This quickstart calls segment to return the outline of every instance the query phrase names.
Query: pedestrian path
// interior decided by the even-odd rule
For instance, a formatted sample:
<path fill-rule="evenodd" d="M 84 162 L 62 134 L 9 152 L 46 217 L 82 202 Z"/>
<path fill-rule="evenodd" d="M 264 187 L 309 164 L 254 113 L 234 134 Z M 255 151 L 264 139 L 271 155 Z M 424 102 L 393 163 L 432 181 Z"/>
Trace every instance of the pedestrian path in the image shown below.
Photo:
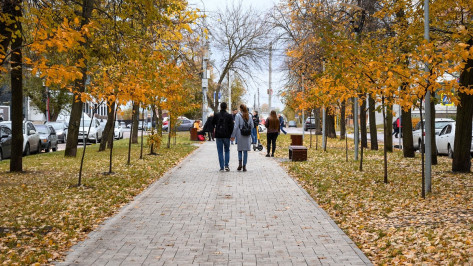
<path fill-rule="evenodd" d="M 287 174 L 273 158 L 264 157 L 264 153 L 250 151 L 249 156 L 248 172 L 236 172 L 237 159 L 236 146 L 231 147 L 231 172 L 219 172 L 215 142 L 207 142 L 123 209 L 114 217 L 109 219 L 95 231 L 90 234 L 88 239 L 74 246 L 62 265 L 267 265 L 370 265 L 369 260 L 316 203 Z"/>

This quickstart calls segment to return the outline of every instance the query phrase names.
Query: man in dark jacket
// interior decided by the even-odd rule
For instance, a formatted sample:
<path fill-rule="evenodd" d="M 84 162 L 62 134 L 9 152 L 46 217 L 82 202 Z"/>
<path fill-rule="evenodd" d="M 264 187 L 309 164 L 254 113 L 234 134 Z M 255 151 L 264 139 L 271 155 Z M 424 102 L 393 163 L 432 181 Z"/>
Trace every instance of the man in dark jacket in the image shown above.
<path fill-rule="evenodd" d="M 220 167 L 220 171 L 230 171 L 229 167 L 230 153 L 230 139 L 233 129 L 233 120 L 232 115 L 226 112 L 227 105 L 224 101 L 220 105 L 220 112 L 214 114 L 212 121 L 211 129 L 215 129 L 215 135 L 218 154 Z"/>

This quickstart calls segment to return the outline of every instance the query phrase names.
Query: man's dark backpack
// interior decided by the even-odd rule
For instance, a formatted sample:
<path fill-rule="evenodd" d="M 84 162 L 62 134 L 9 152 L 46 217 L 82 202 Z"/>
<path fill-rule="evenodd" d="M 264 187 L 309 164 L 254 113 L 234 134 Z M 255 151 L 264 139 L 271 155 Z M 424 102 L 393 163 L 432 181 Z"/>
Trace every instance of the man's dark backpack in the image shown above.
<path fill-rule="evenodd" d="M 216 132 L 217 132 L 221 135 L 229 135 L 226 124 L 225 123 L 225 116 L 221 114 L 220 113 L 216 126 Z"/>
<path fill-rule="evenodd" d="M 244 136 L 250 136 L 251 134 L 251 128 L 248 123 L 248 121 L 245 121 L 243 118 L 244 123 L 241 129 L 240 130 L 241 135 Z"/>

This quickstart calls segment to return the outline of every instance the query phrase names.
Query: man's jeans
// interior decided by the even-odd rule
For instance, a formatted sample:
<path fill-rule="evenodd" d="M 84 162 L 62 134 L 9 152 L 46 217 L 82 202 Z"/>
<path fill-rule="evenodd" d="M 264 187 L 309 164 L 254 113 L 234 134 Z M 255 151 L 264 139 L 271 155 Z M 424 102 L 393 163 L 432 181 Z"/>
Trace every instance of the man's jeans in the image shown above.
<path fill-rule="evenodd" d="M 229 165 L 230 155 L 230 139 L 228 138 L 216 138 L 216 142 L 219 160 L 220 168 L 220 170 L 223 170 L 225 166 L 227 166 Z"/>
<path fill-rule="evenodd" d="M 252 140 L 252 144 L 256 144 L 257 142 L 257 130 L 256 132 L 257 128 L 255 126 L 252 130 L 251 134 Z"/>

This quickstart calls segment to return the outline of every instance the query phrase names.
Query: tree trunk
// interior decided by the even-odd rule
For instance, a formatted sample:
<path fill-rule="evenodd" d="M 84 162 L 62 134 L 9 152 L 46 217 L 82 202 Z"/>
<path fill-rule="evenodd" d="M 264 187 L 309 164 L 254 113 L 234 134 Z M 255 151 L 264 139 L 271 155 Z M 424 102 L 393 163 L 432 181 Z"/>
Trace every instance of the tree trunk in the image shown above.
<path fill-rule="evenodd" d="M 393 124 L 393 120 L 392 105 L 390 100 L 388 105 L 387 103 L 386 106 L 386 111 L 387 109 L 386 116 L 386 125 L 385 130 L 386 128 L 385 137 L 385 143 L 384 143 L 387 152 L 393 152 L 393 137 L 392 133 L 393 129 L 392 122 Z"/>
<path fill-rule="evenodd" d="M 375 105 L 375 101 L 371 94 L 369 96 L 369 111 L 368 109 L 369 116 L 370 132 L 371 150 L 378 150 L 377 130 L 376 119 Z"/>
<path fill-rule="evenodd" d="M 331 107 L 328 107 L 326 113 L 326 131 L 327 137 L 332 138 L 336 138 L 335 122 L 335 118 L 333 114 L 328 114 L 331 113 Z"/>
<path fill-rule="evenodd" d="M 86 82 L 87 78 L 87 60 L 82 53 L 78 53 L 77 56 L 76 61 L 83 60 L 85 67 L 82 67 L 80 70 L 82 74 L 82 78 L 75 81 L 74 86 L 73 102 L 72 103 L 69 124 L 68 128 L 67 141 L 65 151 L 65 157 L 76 157 L 77 151 L 77 147 L 80 124 L 80 120 L 82 115 L 82 108 L 83 104 L 80 98 L 80 94 L 85 91 Z M 92 10 L 94 5 L 94 0 L 82 0 L 82 15 L 81 28 L 85 25 L 89 23 L 90 18 L 92 14 Z M 87 49 L 88 43 L 88 39 L 84 35 L 85 41 L 81 43 L 82 48 Z"/>
<path fill-rule="evenodd" d="M 163 113 L 162 109 L 160 105 L 158 105 L 158 110 L 157 123 L 158 131 L 161 137 L 162 137 L 163 133 L 162 131 L 163 121 Z M 169 120 L 168 123 L 168 131 L 169 133 L 170 122 Z"/>
<path fill-rule="evenodd" d="M 368 147 L 367 142 L 367 128 L 366 113 L 367 115 L 366 106 L 366 100 L 364 97 L 364 95 L 361 95 L 362 103 L 360 109 L 360 123 L 361 143 L 361 147 L 366 148 Z"/>
<path fill-rule="evenodd" d="M 139 109 L 140 105 L 141 104 L 137 103 L 133 105 L 133 109 L 132 118 L 133 118 L 132 123 L 133 130 L 132 131 L 132 137 L 131 135 L 132 140 L 132 144 L 137 144 L 138 142 L 138 134 L 139 116 Z"/>
<path fill-rule="evenodd" d="M 11 107 L 12 133 L 12 144 L 11 149 L 10 170 L 12 172 L 22 172 L 23 136 L 23 100 L 22 69 L 22 30 L 20 21 L 22 16 L 21 1 L 13 1 L 11 4 L 11 14 L 16 21 L 11 27 L 16 26 L 20 33 L 19 36 L 12 37 L 11 44 L 11 51 L 12 49 L 11 58 L 11 94 L 12 92 Z"/>
<path fill-rule="evenodd" d="M 431 133 L 432 131 L 431 138 L 431 144 L 432 150 L 431 148 L 432 157 L 432 161 L 431 159 L 432 165 L 436 165 L 438 164 L 437 153 L 436 141 L 435 126 L 435 119 L 436 115 L 435 110 L 435 102 L 433 101 L 432 100 L 430 104 L 431 114 L 431 122 L 432 120 L 431 127 Z M 431 95 L 431 99 L 434 100 L 435 98 L 435 93 L 432 93 Z"/>
<path fill-rule="evenodd" d="M 387 139 L 391 139 L 391 150 L 392 148 L 392 136 L 391 132 L 392 130 L 393 129 L 389 130 L 389 126 L 390 124 L 392 128 L 392 123 L 393 122 L 388 121 L 388 119 L 389 115 L 386 115 L 386 108 L 384 100 L 384 96 L 382 96 L 382 108 L 383 118 L 384 138 L 384 142 L 383 155 L 384 175 L 384 183 L 388 183 L 387 159 L 387 155 L 388 147 L 386 144 L 390 141 Z M 389 112 L 389 108 L 388 110 L 388 114 L 391 113 L 391 121 L 392 121 L 392 112 Z"/>
<path fill-rule="evenodd" d="M 414 158 L 415 156 L 415 150 L 413 145 L 412 122 L 411 114 L 411 110 L 410 108 L 407 112 L 403 110 L 401 112 L 401 123 L 402 127 L 401 128 L 401 133 L 403 145 L 403 154 L 405 158 Z"/>
<path fill-rule="evenodd" d="M 471 146 L 472 134 L 473 99 L 473 95 L 469 95 L 459 91 L 460 103 L 457 109 L 457 115 L 455 133 L 454 152 L 452 166 L 452 171 L 457 172 L 470 172 L 471 164 L 470 150 Z M 467 61 L 465 66 L 460 75 L 460 85 L 464 87 L 471 87 L 473 84 L 473 59 L 471 58 L 467 60 Z M 473 44 L 473 38 L 468 41 L 469 46 L 465 49 L 469 49 Z"/>
<path fill-rule="evenodd" d="M 346 103 L 344 100 L 341 104 L 340 113 L 340 140 L 341 140 L 345 139 L 346 131 L 346 119 L 345 115 L 346 111 Z"/>
<path fill-rule="evenodd" d="M 321 135 L 322 133 L 321 116 L 321 110 L 318 106 L 318 108 L 315 108 L 314 114 L 315 122 L 315 134 L 317 135 Z"/>
<path fill-rule="evenodd" d="M 104 151 L 106 148 L 107 144 L 108 144 L 110 148 L 110 135 L 112 136 L 111 138 L 113 138 L 114 126 L 114 119 L 115 107 L 115 103 L 114 101 L 110 107 L 110 112 L 108 112 L 107 118 L 107 122 L 103 131 L 102 138 L 101 142 L 100 143 L 99 151 Z"/>

